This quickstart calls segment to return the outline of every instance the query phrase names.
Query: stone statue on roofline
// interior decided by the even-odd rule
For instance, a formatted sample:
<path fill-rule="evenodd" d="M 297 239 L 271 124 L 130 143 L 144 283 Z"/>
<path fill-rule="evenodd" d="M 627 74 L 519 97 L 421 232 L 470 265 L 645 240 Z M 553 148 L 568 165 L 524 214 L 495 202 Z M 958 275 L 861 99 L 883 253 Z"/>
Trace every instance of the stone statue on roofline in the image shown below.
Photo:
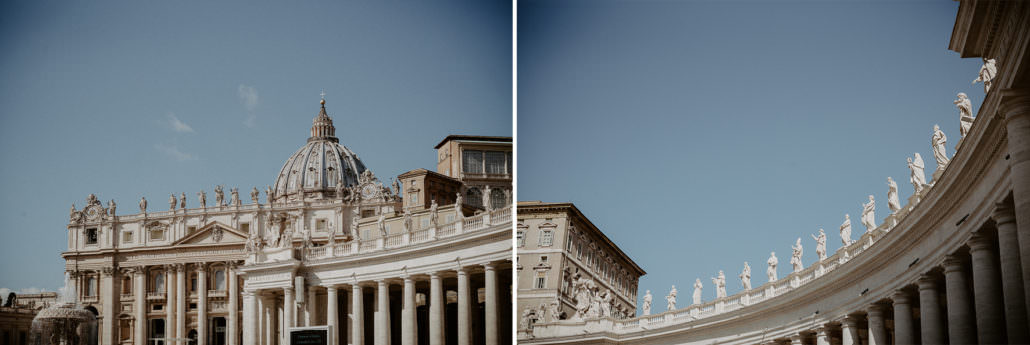
<path fill-rule="evenodd" d="M 551 322 L 555 322 L 559 320 L 560 320 L 561 310 L 560 305 L 560 301 L 557 300 L 550 303 L 550 317 L 549 321 Z"/>
<path fill-rule="evenodd" d="M 823 229 L 819 229 L 819 236 L 811 235 L 813 239 L 817 242 L 816 253 L 819 258 L 819 262 L 825 260 L 827 256 L 827 251 L 826 247 L 827 237 Z"/>
<path fill-rule="evenodd" d="M 985 94 L 989 93 L 993 80 L 997 74 L 997 68 L 995 59 L 986 59 L 983 64 L 978 73 L 978 77 L 971 83 L 974 85 L 978 82 L 983 82 L 984 86 L 984 90 Z"/>
<path fill-rule="evenodd" d="M 954 100 L 953 102 L 960 111 L 960 137 L 965 137 L 968 133 L 974 120 L 971 108 L 971 103 L 966 94 L 961 92 L 957 94 L 958 99 Z"/>
<path fill-rule="evenodd" d="M 725 282 L 725 275 L 721 269 L 716 277 L 712 277 L 711 279 L 716 288 L 717 298 L 721 298 L 726 297 Z"/>
<path fill-rule="evenodd" d="M 913 185 L 916 194 L 921 193 L 926 184 L 926 179 L 924 169 L 925 165 L 919 153 L 915 153 L 913 158 L 907 158 L 908 166 L 910 170 L 910 181 Z"/>
<path fill-rule="evenodd" d="M 744 264 L 744 268 L 742 272 L 739 276 L 741 280 L 742 285 L 745 290 L 751 290 L 752 287 L 751 282 L 751 269 L 748 263 L 746 261 Z"/>
<path fill-rule="evenodd" d="M 667 306 L 667 310 L 671 311 L 676 309 L 675 305 L 676 305 L 677 290 L 673 284 L 670 292 L 669 295 L 665 296 L 668 304 Z"/>
<path fill-rule="evenodd" d="M 187 208 L 186 205 L 186 197 L 185 192 L 181 192 L 180 198 L 179 200 L 180 204 L 180 208 L 184 210 Z"/>
<path fill-rule="evenodd" d="M 273 191 L 271 187 L 271 186 L 266 185 L 265 194 L 266 192 L 266 202 L 270 204 L 272 201 L 274 197 Z"/>
<path fill-rule="evenodd" d="M 206 207 L 206 194 L 202 189 L 201 191 L 197 193 L 199 204 L 202 208 Z"/>
<path fill-rule="evenodd" d="M 260 193 L 258 189 L 255 187 L 253 187 L 250 196 L 253 204 L 259 204 L 259 197 Z"/>
<path fill-rule="evenodd" d="M 385 214 L 381 212 L 377 220 L 377 227 L 382 238 L 386 238 L 388 235 L 385 225 Z"/>
<path fill-rule="evenodd" d="M 439 223 L 438 220 L 438 210 L 439 206 L 434 198 L 431 203 L 430 214 L 430 223 L 432 228 L 437 228 Z"/>
<path fill-rule="evenodd" d="M 146 197 L 141 197 L 141 199 L 139 203 L 140 212 L 142 213 L 146 213 L 148 204 L 146 199 L 144 198 Z"/>
<path fill-rule="evenodd" d="M 238 188 L 234 186 L 231 190 L 231 200 L 230 202 L 232 206 L 240 206 L 241 202 L 239 198 Z"/>
<path fill-rule="evenodd" d="M 693 284 L 694 289 L 692 297 L 692 302 L 695 306 L 696 305 L 701 303 L 702 291 L 703 285 L 698 277 L 695 281 L 694 286 Z"/>
<path fill-rule="evenodd" d="M 852 232 L 851 225 L 851 221 L 849 217 L 849 214 L 845 214 L 845 220 L 841 225 L 839 230 L 843 246 L 849 245 L 853 242 L 851 238 Z"/>
<path fill-rule="evenodd" d="M 116 206 L 117 206 L 114 200 L 113 199 L 109 201 L 108 207 L 109 215 L 113 217 L 114 216 L 116 215 Z"/>
<path fill-rule="evenodd" d="M 770 258 L 767 261 L 767 276 L 769 282 L 773 282 L 777 280 L 777 270 L 778 260 L 775 254 L 775 252 L 771 252 Z"/>
<path fill-rule="evenodd" d="M 223 188 L 221 185 L 217 185 L 214 190 L 215 191 L 216 205 L 214 206 L 219 206 L 219 207 L 224 205 L 224 195 Z"/>
<path fill-rule="evenodd" d="M 650 291 L 651 290 L 646 290 L 646 292 L 643 298 L 642 311 L 642 315 L 650 315 L 651 313 L 652 303 L 653 297 Z"/>
<path fill-rule="evenodd" d="M 177 201 L 176 197 L 173 192 L 169 198 L 169 202 L 170 210 L 174 211 L 176 209 Z"/>
<path fill-rule="evenodd" d="M 895 181 L 891 177 L 887 177 L 887 183 L 889 187 L 888 196 L 888 205 L 889 209 L 892 214 L 897 213 L 901 208 L 900 201 L 898 193 L 898 187 Z"/>
<path fill-rule="evenodd" d="M 943 131 L 940 130 L 939 126 L 935 124 L 933 128 L 933 135 L 931 141 L 934 155 L 937 165 L 936 171 L 943 171 L 949 162 L 946 152 L 946 146 L 947 138 Z"/>
<path fill-rule="evenodd" d="M 876 228 L 874 210 L 875 212 L 875 203 L 873 195 L 869 195 L 868 198 L 869 199 L 868 203 L 863 204 L 863 211 L 861 220 L 863 224 L 867 229 L 869 231 Z"/>
<path fill-rule="evenodd" d="M 791 263 L 793 267 L 793 271 L 796 273 L 802 271 L 804 267 L 803 266 L 801 258 L 803 254 L 803 247 L 801 243 L 801 238 L 799 237 L 795 244 L 792 248 L 793 252 L 792 254 Z"/>

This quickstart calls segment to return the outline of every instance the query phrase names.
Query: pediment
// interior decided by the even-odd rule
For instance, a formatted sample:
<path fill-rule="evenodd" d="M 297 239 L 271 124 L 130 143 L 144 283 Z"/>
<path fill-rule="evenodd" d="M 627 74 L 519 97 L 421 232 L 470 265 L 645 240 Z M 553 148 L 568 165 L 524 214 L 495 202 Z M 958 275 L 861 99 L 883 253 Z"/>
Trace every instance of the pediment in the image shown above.
<path fill-rule="evenodd" d="M 541 224 L 537 227 L 542 228 L 556 228 L 557 226 L 558 225 L 550 222 L 546 222 Z"/>
<path fill-rule="evenodd" d="M 189 235 L 173 243 L 173 245 L 188 244 L 209 244 L 232 243 L 242 243 L 246 241 L 247 235 L 224 224 L 219 222 L 211 222 Z"/>

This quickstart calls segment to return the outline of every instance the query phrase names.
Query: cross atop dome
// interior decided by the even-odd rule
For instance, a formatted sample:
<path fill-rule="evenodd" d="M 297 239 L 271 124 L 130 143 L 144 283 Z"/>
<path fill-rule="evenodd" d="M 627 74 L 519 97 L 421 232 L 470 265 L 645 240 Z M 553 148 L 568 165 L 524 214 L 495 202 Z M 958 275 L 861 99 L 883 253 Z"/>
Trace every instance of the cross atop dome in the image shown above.
<path fill-rule="evenodd" d="M 325 98 L 326 92 L 325 94 L 324 89 L 322 89 L 320 94 L 321 96 L 321 100 L 320 102 L 323 106 L 325 103 Z"/>

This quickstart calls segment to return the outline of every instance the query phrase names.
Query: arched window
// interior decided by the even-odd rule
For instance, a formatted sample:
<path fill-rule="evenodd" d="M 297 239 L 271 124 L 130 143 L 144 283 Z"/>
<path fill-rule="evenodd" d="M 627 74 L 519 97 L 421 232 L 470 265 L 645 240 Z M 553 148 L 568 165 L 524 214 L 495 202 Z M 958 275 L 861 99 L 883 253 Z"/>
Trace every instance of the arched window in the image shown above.
<path fill-rule="evenodd" d="M 482 192 L 477 188 L 469 188 L 466 192 L 464 203 L 476 207 L 483 207 L 482 200 Z"/>
<path fill-rule="evenodd" d="M 225 271 L 223 270 L 219 270 L 215 271 L 215 289 L 220 291 L 224 291 L 225 289 Z"/>
<path fill-rule="evenodd" d="M 490 199 L 492 209 L 497 209 L 504 208 L 507 204 L 507 199 L 503 190 L 499 189 L 492 189 Z"/>

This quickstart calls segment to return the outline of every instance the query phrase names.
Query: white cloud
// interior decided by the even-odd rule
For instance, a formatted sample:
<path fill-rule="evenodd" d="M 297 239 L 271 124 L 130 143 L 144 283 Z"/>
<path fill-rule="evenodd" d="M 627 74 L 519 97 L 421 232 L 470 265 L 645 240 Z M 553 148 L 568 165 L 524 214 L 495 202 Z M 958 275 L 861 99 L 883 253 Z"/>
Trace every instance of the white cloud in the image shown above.
<path fill-rule="evenodd" d="M 174 113 L 168 112 L 167 114 L 168 120 L 172 130 L 176 132 L 185 133 L 195 133 L 191 126 L 179 120 Z"/>
<path fill-rule="evenodd" d="M 197 159 L 194 155 L 180 151 L 176 146 L 169 146 L 160 144 L 156 144 L 155 147 L 158 150 L 166 154 L 179 161 L 184 161 Z"/>
<path fill-rule="evenodd" d="M 248 116 L 244 123 L 247 127 L 254 127 L 256 123 L 256 116 L 254 113 L 257 108 L 259 101 L 258 91 L 253 87 L 242 84 L 238 85 L 238 97 L 248 112 Z"/>

